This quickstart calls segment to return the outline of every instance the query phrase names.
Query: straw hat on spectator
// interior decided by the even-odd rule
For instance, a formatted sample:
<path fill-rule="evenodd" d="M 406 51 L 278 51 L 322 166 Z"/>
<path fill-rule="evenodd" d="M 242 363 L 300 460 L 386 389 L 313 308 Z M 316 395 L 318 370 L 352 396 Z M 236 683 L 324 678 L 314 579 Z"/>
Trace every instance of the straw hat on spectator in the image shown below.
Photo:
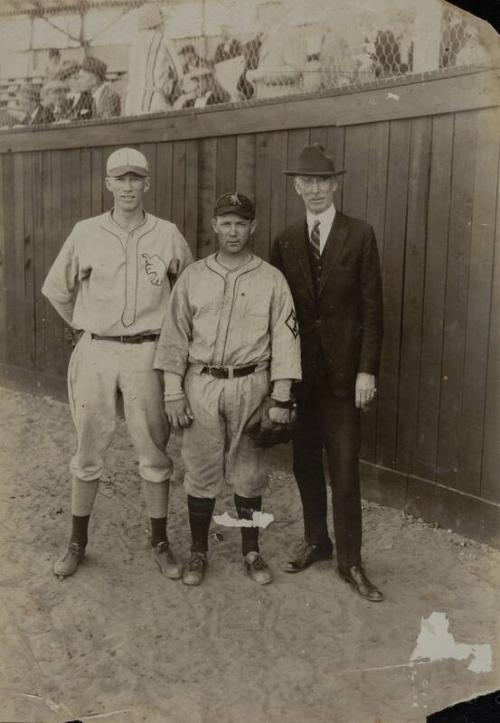
<path fill-rule="evenodd" d="M 103 81 L 106 79 L 107 68 L 107 64 L 103 61 L 95 57 L 88 56 L 90 57 L 86 57 L 80 65 L 80 69 L 86 72 L 92 73 L 94 75 L 100 80 Z"/>
<path fill-rule="evenodd" d="M 55 79 L 48 81 L 42 86 L 41 91 L 41 96 L 46 97 L 50 92 L 59 91 L 63 93 L 69 91 L 69 87 L 68 83 L 62 80 L 58 79 Z"/>
<path fill-rule="evenodd" d="M 163 23 L 163 16 L 159 4 L 155 2 L 148 2 L 140 7 L 138 13 L 138 25 L 139 29 L 149 29 L 154 28 Z"/>
<path fill-rule="evenodd" d="M 59 70 L 56 75 L 56 79 L 63 81 L 78 73 L 80 68 L 80 63 L 75 60 L 66 60 L 61 63 Z"/>

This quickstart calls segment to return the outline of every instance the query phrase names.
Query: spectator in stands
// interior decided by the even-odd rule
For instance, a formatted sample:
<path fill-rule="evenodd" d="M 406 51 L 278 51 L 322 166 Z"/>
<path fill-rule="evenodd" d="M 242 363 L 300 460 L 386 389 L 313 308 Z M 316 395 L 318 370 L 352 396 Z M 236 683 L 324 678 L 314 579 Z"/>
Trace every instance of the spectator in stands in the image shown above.
<path fill-rule="evenodd" d="M 359 84 L 373 82 L 376 78 L 376 52 L 374 43 L 365 38 L 353 54 L 354 65 L 353 82 Z"/>
<path fill-rule="evenodd" d="M 283 0 L 268 0 L 258 5 L 258 24 L 263 34 L 258 67 L 254 70 L 247 70 L 246 79 L 254 84 L 257 98 L 273 97 L 296 92 L 301 89 L 301 84 L 304 70 L 307 60 L 307 51 L 303 34 L 299 28 L 290 26 L 286 21 L 285 12 L 285 5 Z"/>
<path fill-rule="evenodd" d="M 9 100 L 6 108 L 0 108 L 0 129 L 6 129 L 21 125 L 25 114 L 20 111 L 19 107 L 15 101 Z"/>
<path fill-rule="evenodd" d="M 213 105 L 222 103 L 229 102 L 230 96 L 217 82 L 213 72 L 210 68 L 201 67 L 190 73 L 188 77 L 195 83 L 195 96 L 186 102 L 183 107 L 186 108 L 202 108 Z"/>
<path fill-rule="evenodd" d="M 173 110 L 178 110 L 187 107 L 187 103 L 197 98 L 197 92 L 198 82 L 188 74 L 182 76 L 180 84 L 180 96 L 175 101 L 173 105 Z M 193 107 L 191 103 L 189 107 Z"/>
<path fill-rule="evenodd" d="M 187 44 L 180 49 L 179 54 L 181 57 L 183 73 L 188 74 L 201 67 L 207 67 L 207 62 L 198 55 L 195 48 L 192 44 Z"/>
<path fill-rule="evenodd" d="M 221 38 L 222 42 L 216 48 L 214 59 L 214 64 L 215 64 L 238 57 L 244 52 L 241 43 L 235 38 L 231 38 L 231 34 L 229 26 L 225 25 L 221 25 Z"/>
<path fill-rule="evenodd" d="M 45 83 L 41 90 L 41 97 L 43 106 L 51 108 L 54 118 L 54 122 L 62 122 L 70 120 L 71 110 L 71 103 L 68 97 L 69 89 L 69 85 L 67 81 L 62 81 L 57 79 L 53 79 Z"/>
<path fill-rule="evenodd" d="M 303 74 L 302 89 L 304 92 L 313 93 L 321 89 L 322 83 L 322 79 L 321 48 L 324 36 L 321 30 L 313 30 L 309 29 L 305 36 L 306 58 Z"/>
<path fill-rule="evenodd" d="M 57 76 L 61 66 L 61 53 L 57 48 L 53 48 L 49 50 L 48 56 L 48 60 L 45 72 L 45 77 L 47 81 L 55 79 Z"/>
<path fill-rule="evenodd" d="M 79 75 L 80 65 L 78 61 L 72 60 L 67 60 L 62 63 L 56 78 L 69 84 L 69 92 L 67 93 L 68 107 L 68 118 L 71 120 L 90 120 L 95 114 L 94 105 L 92 95 L 87 91 L 83 92 L 80 83 Z"/>
<path fill-rule="evenodd" d="M 262 41 L 262 33 L 259 33 L 255 38 L 244 44 L 242 49 L 245 60 L 245 68 L 237 83 L 237 89 L 244 100 L 245 99 L 251 99 L 255 94 L 255 87 L 247 78 L 248 71 L 254 70 L 259 66 L 260 52 Z"/>
<path fill-rule="evenodd" d="M 222 25 L 221 30 L 222 42 L 218 44 L 214 56 L 212 65 L 216 79 L 220 85 L 229 95 L 230 100 L 237 102 L 241 99 L 241 93 L 238 87 L 242 75 L 246 69 L 246 59 L 243 51 L 243 47 L 239 40 L 233 37 L 228 25 Z"/>
<path fill-rule="evenodd" d="M 164 18 L 158 3 L 147 3 L 138 10 L 138 31 L 129 52 L 128 89 L 125 104 L 126 115 L 137 115 L 168 110 L 172 108 L 175 100 L 180 94 L 180 81 L 183 73 L 182 64 L 174 45 L 166 31 Z"/>
<path fill-rule="evenodd" d="M 99 118 L 107 118 L 119 116 L 121 111 L 121 102 L 119 94 L 106 81 L 107 65 L 101 60 L 95 57 L 89 57 L 85 58 L 80 67 L 79 76 L 80 84 L 83 93 L 86 91 L 92 95 L 94 106 L 94 117 Z"/>
<path fill-rule="evenodd" d="M 26 83 L 18 90 L 18 100 L 19 106 L 25 115 L 21 123 L 26 126 L 33 126 L 49 124 L 53 122 L 54 118 L 51 109 L 45 107 L 41 104 L 39 88 L 31 83 Z"/>

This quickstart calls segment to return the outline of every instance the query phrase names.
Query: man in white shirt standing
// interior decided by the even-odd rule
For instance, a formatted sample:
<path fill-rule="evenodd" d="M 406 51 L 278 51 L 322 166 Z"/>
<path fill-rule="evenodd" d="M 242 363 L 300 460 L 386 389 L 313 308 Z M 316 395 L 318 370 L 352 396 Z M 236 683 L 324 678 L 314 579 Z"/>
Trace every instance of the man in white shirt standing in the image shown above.
<path fill-rule="evenodd" d="M 182 63 L 174 44 L 168 34 L 168 26 L 161 7 L 157 2 L 148 2 L 139 8 L 137 16 L 137 33 L 129 49 L 128 84 L 125 106 L 125 115 L 138 115 L 165 111 L 171 109 L 179 91 L 180 80 L 183 74 Z"/>
<path fill-rule="evenodd" d="M 62 247 L 43 285 L 42 292 L 65 321 L 74 329 L 84 332 L 73 351 L 68 368 L 68 389 L 70 406 L 77 434 L 77 449 L 70 466 L 72 477 L 72 531 L 68 548 L 54 566 L 55 575 L 68 576 L 75 572 L 85 553 L 89 521 L 104 466 L 104 455 L 111 443 L 115 427 L 117 396 L 122 395 L 126 423 L 139 460 L 139 469 L 151 525 L 152 556 L 164 574 L 172 578 L 179 578 L 182 572 L 169 546 L 166 530 L 169 484 L 172 468 L 166 449 L 169 433 L 168 421 L 163 408 L 161 375 L 153 369 L 153 359 L 164 313 L 171 290 L 171 280 L 193 260 L 188 245 L 175 225 L 145 212 L 142 200 L 150 185 L 147 158 L 135 149 L 121 148 L 110 155 L 107 161 L 106 186 L 113 196 L 114 205 L 111 211 L 77 223 Z"/>

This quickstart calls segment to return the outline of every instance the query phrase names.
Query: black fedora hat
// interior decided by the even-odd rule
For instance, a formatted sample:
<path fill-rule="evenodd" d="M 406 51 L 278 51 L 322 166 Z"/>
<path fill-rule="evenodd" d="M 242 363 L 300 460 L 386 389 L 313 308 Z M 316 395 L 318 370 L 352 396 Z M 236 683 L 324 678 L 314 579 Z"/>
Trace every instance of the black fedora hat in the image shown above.
<path fill-rule="evenodd" d="M 321 145 L 317 143 L 304 147 L 300 154 L 295 168 L 283 171 L 285 175 L 294 176 L 317 176 L 322 177 L 339 176 L 344 174 L 346 170 L 336 170 L 333 159 L 326 153 L 325 148 Z"/>

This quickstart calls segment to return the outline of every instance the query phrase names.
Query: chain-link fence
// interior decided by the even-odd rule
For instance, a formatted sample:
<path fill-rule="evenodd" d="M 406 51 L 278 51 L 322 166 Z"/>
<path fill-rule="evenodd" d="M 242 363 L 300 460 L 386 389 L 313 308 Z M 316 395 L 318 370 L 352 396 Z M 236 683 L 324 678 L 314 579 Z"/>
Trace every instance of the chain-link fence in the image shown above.
<path fill-rule="evenodd" d="M 471 66 L 490 67 L 497 65 L 498 37 L 488 25 L 437 0 L 422 0 L 422 5 L 404 0 L 361 0 L 355 4 L 342 0 L 231 0 L 169 0 L 162 3 L 144 3 L 139 0 L 95 0 L 88 2 L 52 0 L 10 0 L 8 12 L 0 9 L 0 45 L 9 46 L 9 26 L 16 27 L 18 46 L 26 45 L 0 57 L 0 127 L 29 126 L 205 108 L 224 103 L 247 103 L 297 94 L 319 94 L 378 82 L 382 79 Z M 24 71 L 12 73 L 13 64 Z"/>

